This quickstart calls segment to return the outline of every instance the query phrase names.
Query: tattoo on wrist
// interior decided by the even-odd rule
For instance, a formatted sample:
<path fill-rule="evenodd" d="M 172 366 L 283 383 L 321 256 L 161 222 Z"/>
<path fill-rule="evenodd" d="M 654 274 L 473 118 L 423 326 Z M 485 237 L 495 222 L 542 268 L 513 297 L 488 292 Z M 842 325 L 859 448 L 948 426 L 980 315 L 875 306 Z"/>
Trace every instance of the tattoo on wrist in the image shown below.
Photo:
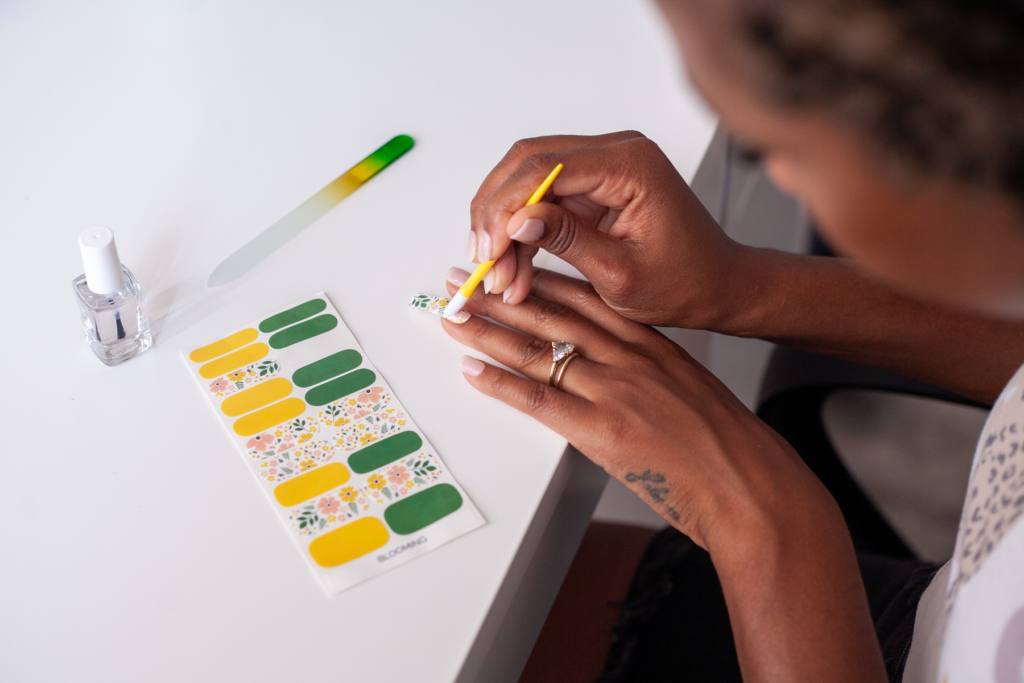
<path fill-rule="evenodd" d="M 626 481 L 630 483 L 638 483 L 645 488 L 648 493 L 653 500 L 658 503 L 666 503 L 666 497 L 670 490 L 667 486 L 663 486 L 666 482 L 666 478 L 663 474 L 657 473 L 653 473 L 648 469 L 640 473 L 627 473 L 625 477 Z M 672 520 L 679 520 L 679 513 L 673 506 L 667 505 L 667 513 Z"/>

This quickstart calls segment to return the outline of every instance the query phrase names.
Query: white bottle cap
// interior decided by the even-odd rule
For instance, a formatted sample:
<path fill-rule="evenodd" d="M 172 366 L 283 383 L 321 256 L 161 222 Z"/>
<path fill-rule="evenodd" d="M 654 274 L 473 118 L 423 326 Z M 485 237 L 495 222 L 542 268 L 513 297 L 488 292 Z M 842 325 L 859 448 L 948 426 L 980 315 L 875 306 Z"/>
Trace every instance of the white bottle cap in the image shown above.
<path fill-rule="evenodd" d="M 116 246 L 113 233 L 108 227 L 98 226 L 85 230 L 80 234 L 79 241 L 88 289 L 98 294 L 109 295 L 120 289 L 123 283 L 123 273 Z"/>

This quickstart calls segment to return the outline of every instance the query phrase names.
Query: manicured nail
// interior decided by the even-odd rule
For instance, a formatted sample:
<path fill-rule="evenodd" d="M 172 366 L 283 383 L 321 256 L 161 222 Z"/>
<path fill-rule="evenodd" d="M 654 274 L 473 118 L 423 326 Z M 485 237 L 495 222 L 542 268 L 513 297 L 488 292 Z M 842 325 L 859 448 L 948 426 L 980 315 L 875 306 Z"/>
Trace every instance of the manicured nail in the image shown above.
<path fill-rule="evenodd" d="M 511 235 L 512 239 L 522 242 L 533 242 L 539 240 L 543 235 L 545 226 L 542 220 L 535 218 L 531 218 L 524 221 L 520 227 L 515 233 Z"/>
<path fill-rule="evenodd" d="M 463 324 L 469 320 L 472 316 L 469 312 L 464 309 L 451 317 L 444 317 L 443 319 L 450 322 L 457 324 Z"/>
<path fill-rule="evenodd" d="M 473 262 L 476 257 L 477 237 L 475 232 L 471 231 L 469 235 L 466 250 L 466 260 L 469 262 Z"/>
<path fill-rule="evenodd" d="M 512 292 L 512 287 L 511 285 L 502 293 L 503 302 L 508 302 L 508 299 Z"/>
<path fill-rule="evenodd" d="M 479 376 L 485 368 L 485 364 L 479 360 L 467 355 L 461 357 L 459 364 L 460 369 L 463 373 L 472 376 Z"/>
<path fill-rule="evenodd" d="M 488 233 L 484 232 L 479 236 L 479 242 L 477 246 L 477 255 L 480 263 L 490 260 L 491 254 L 491 239 Z"/>
<path fill-rule="evenodd" d="M 482 281 L 484 288 L 485 293 L 490 294 L 494 279 L 494 275 L 493 271 L 488 271 L 485 275 Z"/>
<path fill-rule="evenodd" d="M 447 281 L 460 288 L 466 281 L 470 275 L 470 273 L 463 269 L 458 267 L 451 267 L 446 276 Z"/>

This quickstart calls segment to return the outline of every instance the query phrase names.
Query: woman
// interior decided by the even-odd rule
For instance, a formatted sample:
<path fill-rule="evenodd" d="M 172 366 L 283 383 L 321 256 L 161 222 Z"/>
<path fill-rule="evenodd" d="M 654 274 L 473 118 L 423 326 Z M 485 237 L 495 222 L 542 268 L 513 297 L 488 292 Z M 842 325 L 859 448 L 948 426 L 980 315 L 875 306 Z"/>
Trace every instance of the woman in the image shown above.
<path fill-rule="evenodd" d="M 609 662 L 608 680 L 688 680 L 698 674 L 714 680 L 871 681 L 897 680 L 1018 681 L 1024 654 L 1024 461 L 1017 438 L 1024 437 L 1024 377 L 1014 374 L 1024 357 L 1024 73 L 1024 6 L 1019 2 L 836 0 L 660 0 L 692 80 L 734 136 L 760 153 L 774 182 L 803 201 L 829 243 L 849 259 L 820 259 L 740 246 L 723 235 L 655 144 L 637 133 L 535 139 L 517 143 L 486 179 L 473 203 L 468 256 L 477 262 L 501 255 L 487 282 L 466 307 L 475 316 L 464 325 L 443 323 L 450 336 L 516 370 L 521 376 L 466 356 L 460 367 L 471 385 L 547 424 L 635 492 L 706 555 L 720 584 L 728 619 L 678 606 L 676 621 L 709 624 L 699 648 L 683 636 L 661 649 L 637 641 L 631 657 Z M 872 570 L 890 573 L 885 600 L 874 593 L 836 503 L 787 442 L 749 412 L 717 379 L 648 325 L 672 325 L 756 337 L 899 371 L 987 403 L 997 402 L 979 449 L 954 560 L 938 573 L 891 561 Z M 563 257 L 590 279 L 588 284 L 531 268 L 540 247 Z M 565 368 L 560 389 L 550 385 L 551 341 L 572 341 L 581 355 Z M 558 161 L 565 165 L 548 201 L 521 209 L 527 197 Z M 705 581 L 697 551 L 674 569 L 678 586 Z M 448 278 L 451 292 L 465 275 L 454 269 Z"/>

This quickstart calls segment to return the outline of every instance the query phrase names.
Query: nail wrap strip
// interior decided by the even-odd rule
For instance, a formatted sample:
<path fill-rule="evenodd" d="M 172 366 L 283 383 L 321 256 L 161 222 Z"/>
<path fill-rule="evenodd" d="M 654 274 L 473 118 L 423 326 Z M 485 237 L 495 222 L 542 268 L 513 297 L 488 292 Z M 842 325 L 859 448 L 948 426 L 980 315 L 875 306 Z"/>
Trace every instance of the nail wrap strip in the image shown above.
<path fill-rule="evenodd" d="M 420 293 L 412 297 L 409 304 L 411 308 L 433 314 L 443 318 L 444 316 L 444 308 L 451 300 L 446 297 L 424 294 Z M 448 319 L 452 322 L 459 324 L 464 323 L 470 319 L 471 315 L 464 310 L 458 313 L 454 318 Z"/>

